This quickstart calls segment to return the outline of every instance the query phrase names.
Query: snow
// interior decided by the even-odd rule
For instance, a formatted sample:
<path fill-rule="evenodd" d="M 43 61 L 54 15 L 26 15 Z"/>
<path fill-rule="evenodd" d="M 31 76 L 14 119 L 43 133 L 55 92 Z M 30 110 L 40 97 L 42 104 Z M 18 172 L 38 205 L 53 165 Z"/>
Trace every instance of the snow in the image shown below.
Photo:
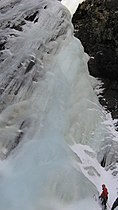
<path fill-rule="evenodd" d="M 100 159 L 103 154 L 103 144 L 111 146 L 111 142 L 116 134 L 107 122 L 106 114 L 100 105 L 97 97 L 93 89 L 97 84 L 94 78 L 90 78 L 87 66 L 87 61 L 88 57 L 85 53 L 80 41 L 73 37 L 73 28 L 71 24 L 71 17 L 68 11 L 58 1 L 21 0 L 21 2 L 10 11 L 10 5 L 7 12 L 0 14 L 0 17 L 4 24 L 8 20 L 16 22 L 21 20 L 26 14 L 34 9 L 40 11 L 38 15 L 39 19 L 36 23 L 27 21 L 23 28 L 23 32 L 12 29 L 5 29 L 0 33 L 15 33 L 13 37 L 9 36 L 7 44 L 8 50 L 5 60 L 2 64 L 3 71 L 0 76 L 2 84 L 5 82 L 9 74 L 14 75 L 15 72 L 14 80 L 10 83 L 1 98 L 8 98 L 6 106 L 0 116 L 0 134 L 2 138 L 0 142 L 0 149 L 5 155 L 7 151 L 6 142 L 8 143 L 15 138 L 17 134 L 23 132 L 24 134 L 23 138 L 19 145 L 14 149 L 6 160 L 0 162 L 0 210 L 69 210 L 88 210 L 88 205 L 90 210 L 100 210 L 101 208 L 95 198 L 101 190 L 101 186 L 104 181 L 109 190 L 109 205 L 111 206 L 117 195 L 117 190 L 118 182 L 117 177 L 112 175 L 112 171 L 101 167 L 97 156 L 101 150 Z M 72 15 L 80 1 L 65 1 L 65 5 L 68 4 Z M 25 79 L 25 83 L 14 97 L 14 89 L 18 86 L 10 86 L 12 83 L 16 85 L 19 81 Z M 31 71 L 25 74 L 29 60 L 36 64 Z M 10 1 L 2 1 L 0 4 L 6 6 Z M 21 68 L 17 68 L 17 64 L 20 64 Z M 10 104 L 10 97 L 14 99 Z M 47 5 L 47 9 L 43 8 Z M 31 79 L 35 76 L 35 80 Z"/>
<path fill-rule="evenodd" d="M 118 180 L 114 177 L 113 179 L 113 174 L 112 176 L 111 171 L 105 171 L 104 168 L 102 168 L 96 159 L 96 155 L 94 151 L 89 147 L 85 145 L 86 146 L 84 146 L 80 144 L 76 144 L 71 147 L 74 152 L 81 158 L 82 164 L 80 162 L 79 165 L 84 175 L 97 187 L 99 193 L 99 195 L 102 190 L 102 188 L 101 187 L 104 182 L 107 187 L 109 192 L 108 206 L 112 206 L 113 201 L 116 199 L 118 190 L 117 185 L 118 187 Z"/>
<path fill-rule="evenodd" d="M 79 4 L 83 2 L 85 0 L 72 0 L 74 1 L 70 0 L 62 0 L 61 3 L 65 6 L 67 7 L 71 14 L 73 17 L 73 15 L 75 12 Z"/>

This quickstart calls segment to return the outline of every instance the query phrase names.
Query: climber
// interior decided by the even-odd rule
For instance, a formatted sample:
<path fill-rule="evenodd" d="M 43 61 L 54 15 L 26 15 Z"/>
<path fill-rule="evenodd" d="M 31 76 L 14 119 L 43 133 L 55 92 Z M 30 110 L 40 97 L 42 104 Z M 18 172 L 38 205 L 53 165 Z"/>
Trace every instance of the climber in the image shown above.
<path fill-rule="evenodd" d="M 108 191 L 105 185 L 106 184 L 102 184 L 102 192 L 100 196 L 99 197 L 100 201 L 101 199 L 101 203 L 105 210 L 107 208 L 106 203 L 107 205 L 108 195 Z"/>
<path fill-rule="evenodd" d="M 118 197 L 117 197 L 112 206 L 111 210 L 114 210 L 118 205 Z"/>

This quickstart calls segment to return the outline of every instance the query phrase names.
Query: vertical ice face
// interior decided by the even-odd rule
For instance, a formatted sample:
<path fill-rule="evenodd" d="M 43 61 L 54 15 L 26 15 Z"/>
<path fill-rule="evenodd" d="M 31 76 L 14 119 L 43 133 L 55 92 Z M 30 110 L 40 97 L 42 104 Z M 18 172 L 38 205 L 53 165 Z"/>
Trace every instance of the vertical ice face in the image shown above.
<path fill-rule="evenodd" d="M 81 157 L 77 157 L 69 147 L 75 143 L 87 144 L 97 151 L 99 151 L 100 144 L 107 134 L 106 127 L 101 124 L 103 120 L 104 116 L 92 88 L 87 67 L 87 57 L 79 40 L 73 38 L 73 29 L 69 12 L 62 6 L 60 2 L 54 1 L 25 0 L 17 1 L 5 1 L 1 0 L 1 12 L 0 16 L 1 22 L 1 30 L 3 46 L 1 57 L 0 88 L 1 92 L 0 138 L 0 146 L 1 158 L 11 155 L 5 160 L 0 162 L 0 202 L 1 210 L 24 210 L 51 209 L 52 203 L 55 204 L 57 201 L 62 204 L 68 204 L 74 201 L 79 201 L 93 195 L 96 189 L 94 185 L 84 176 L 79 166 L 81 163 Z"/>
<path fill-rule="evenodd" d="M 30 130 L 28 128 L 27 134 L 24 138 L 26 144 L 22 143 L 18 148 L 5 163 L 1 169 L 2 181 L 0 184 L 0 201 L 1 205 L 4 210 L 12 210 L 47 209 L 45 210 L 52 209 L 52 202 L 58 210 L 57 204 L 58 202 L 62 204 L 69 204 L 75 201 L 79 201 L 87 197 L 91 197 L 95 191 L 95 187 L 82 173 L 79 167 L 75 167 L 76 164 L 81 163 L 81 159 L 77 158 L 68 146 L 68 142 L 65 138 L 65 133 L 69 118 L 70 108 L 72 102 L 73 86 L 78 74 L 78 69 L 81 75 L 82 71 L 86 71 L 86 61 L 84 52 L 80 42 L 70 36 L 62 42 L 63 44 L 55 55 L 48 61 L 45 76 L 38 84 L 30 99 L 31 106 L 29 106 L 31 117 L 34 116 L 36 123 L 35 133 L 33 133 L 33 137 L 29 135 Z M 73 63 L 73 59 L 75 59 L 74 66 Z"/>
<path fill-rule="evenodd" d="M 35 124 L 37 117 L 37 113 L 29 111 L 31 108 L 32 103 L 29 101 L 36 88 L 39 87 L 39 83 L 44 80 L 46 72 L 48 71 L 50 65 L 48 64 L 58 49 L 61 43 L 68 35 L 72 31 L 72 27 L 70 21 L 70 16 L 68 12 L 62 9 L 62 7 L 60 3 L 56 1 L 40 1 L 38 0 L 33 2 L 25 0 L 26 1 L 15 1 L 13 2 L 1 1 L 1 11 L 0 15 L 1 25 L 1 47 L 2 45 L 1 55 L 0 87 L 1 98 L 0 99 L 0 110 L 3 111 L 0 117 L 0 121 L 1 147 L 3 154 L 8 154 L 11 149 L 22 139 L 24 134 Z M 42 101 L 43 107 L 44 105 Z"/>

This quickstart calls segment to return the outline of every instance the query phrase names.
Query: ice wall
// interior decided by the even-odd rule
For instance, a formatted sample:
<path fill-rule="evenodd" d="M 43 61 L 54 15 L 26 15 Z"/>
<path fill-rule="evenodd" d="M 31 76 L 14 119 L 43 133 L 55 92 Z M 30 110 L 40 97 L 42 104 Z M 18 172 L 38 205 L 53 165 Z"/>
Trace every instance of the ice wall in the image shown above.
<path fill-rule="evenodd" d="M 3 43 L 0 78 L 1 99 L 0 132 L 0 146 L 1 158 L 8 158 L 0 163 L 0 206 L 1 210 L 19 210 L 52 209 L 56 205 L 71 204 L 77 201 L 81 202 L 84 199 L 91 198 L 97 189 L 82 172 L 79 166 L 81 163 L 81 157 L 75 155 L 71 148 L 74 143 L 87 144 L 95 150 L 96 154 L 99 151 L 101 143 L 106 138 L 108 133 L 105 125 L 100 124 L 104 121 L 104 115 L 92 87 L 87 67 L 87 57 L 79 40 L 73 37 L 73 29 L 69 12 L 57 1 L 36 1 L 29 0 L 9 2 L 1 0 L 2 9 L 0 14 L 1 24 L 1 30 L 0 32 L 3 36 Z M 84 201 L 81 208 L 86 209 Z M 61 209 L 61 207 L 55 207 L 55 209 Z"/>

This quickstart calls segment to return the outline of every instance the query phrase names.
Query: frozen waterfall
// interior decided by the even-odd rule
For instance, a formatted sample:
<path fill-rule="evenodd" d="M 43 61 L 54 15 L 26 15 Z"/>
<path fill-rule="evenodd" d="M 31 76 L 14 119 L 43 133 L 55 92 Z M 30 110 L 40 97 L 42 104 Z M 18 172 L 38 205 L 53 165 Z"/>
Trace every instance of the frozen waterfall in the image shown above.
<path fill-rule="evenodd" d="M 73 29 L 70 14 L 60 2 L 52 0 L 17 0 L 13 1 L 1 0 L 0 4 L 1 8 L 0 12 L 1 27 L 0 32 L 2 39 L 3 47 L 1 55 L 0 88 L 1 97 L 0 132 L 0 155 L 1 159 L 0 166 L 0 210 L 47 210 L 72 209 L 76 210 L 79 207 L 84 210 L 88 209 L 86 199 L 93 200 L 93 195 L 97 190 L 90 177 L 94 176 L 98 183 L 100 182 L 97 168 L 100 167 L 96 159 L 100 150 L 102 143 L 108 141 L 109 131 L 103 122 L 105 118 L 104 113 L 93 90 L 91 79 L 88 72 L 87 65 L 88 56 L 85 53 L 80 41 L 73 37 Z M 83 161 L 81 156 L 75 154 L 73 147 L 75 145 L 80 145 L 81 151 L 85 152 L 89 160 L 96 161 L 97 167 L 92 166 L 92 161 L 88 168 L 84 168 L 85 174 L 82 168 Z M 88 172 L 92 169 L 92 175 Z M 91 202 L 91 210 L 94 209 Z"/>

